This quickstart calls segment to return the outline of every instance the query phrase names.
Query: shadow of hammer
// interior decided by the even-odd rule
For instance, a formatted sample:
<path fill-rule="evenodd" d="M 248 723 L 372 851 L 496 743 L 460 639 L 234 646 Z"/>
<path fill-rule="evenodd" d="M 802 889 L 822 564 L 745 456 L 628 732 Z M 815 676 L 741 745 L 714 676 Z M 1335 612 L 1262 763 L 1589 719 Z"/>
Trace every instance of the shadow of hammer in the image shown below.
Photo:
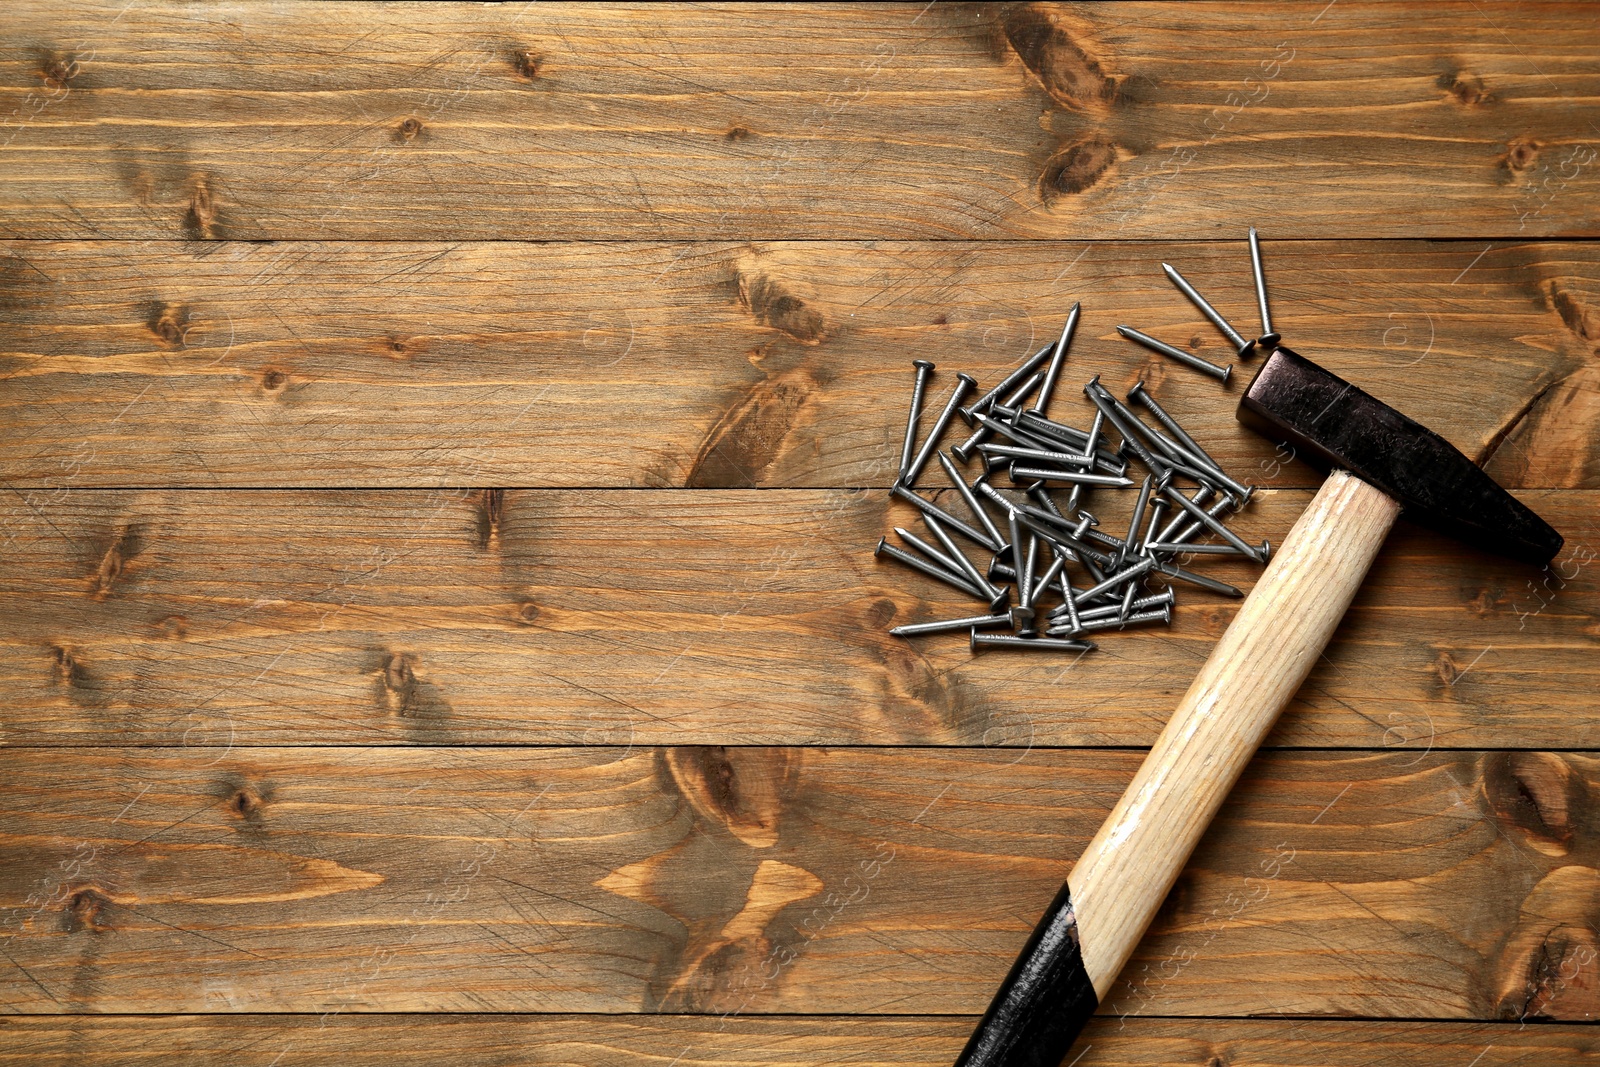
<path fill-rule="evenodd" d="M 1278 346 L 1261 366 L 1238 406 L 1239 420 L 1332 472 L 1292 530 L 1217 644 L 1126 790 L 1046 911 L 959 1058 L 956 1067 L 1057 1067 L 1130 956 L 1223 800 L 1325 647 L 1398 515 L 1528 564 L 1545 565 L 1560 551 L 1564 539 L 1444 439 L 1313 362 Z"/>

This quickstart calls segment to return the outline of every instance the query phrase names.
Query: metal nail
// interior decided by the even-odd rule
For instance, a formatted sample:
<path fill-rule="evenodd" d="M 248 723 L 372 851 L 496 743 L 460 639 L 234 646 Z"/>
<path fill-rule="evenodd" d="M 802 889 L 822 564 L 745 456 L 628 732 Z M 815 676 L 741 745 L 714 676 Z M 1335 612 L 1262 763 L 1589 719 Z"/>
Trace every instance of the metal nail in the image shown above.
<path fill-rule="evenodd" d="M 1238 358 L 1245 358 L 1254 349 L 1255 341 L 1246 339 L 1235 330 L 1208 301 L 1197 292 L 1177 270 L 1164 262 L 1161 267 L 1169 279 L 1180 291 L 1184 293 L 1236 348 Z"/>
<path fill-rule="evenodd" d="M 1129 400 L 1142 405 L 1177 439 L 1193 458 L 1200 461 L 1233 493 L 1242 500 L 1250 496 L 1250 487 L 1243 486 L 1228 476 L 1219 463 L 1194 440 L 1173 417 L 1156 402 L 1145 387 L 1145 382 L 1141 378 L 1128 393 Z"/>
<path fill-rule="evenodd" d="M 1127 620 L 1136 591 L 1137 582 L 1131 581 L 1126 584 L 1117 619 L 1123 621 Z"/>
<path fill-rule="evenodd" d="M 950 450 L 963 462 L 969 461 L 976 446 L 986 440 L 992 428 L 992 423 L 982 421 L 982 412 L 975 411 L 969 422 L 977 421 L 981 423 L 972 435 L 965 441 Z M 1014 407 L 1022 402 L 1032 390 L 1042 379 L 1042 375 L 1036 373 L 1029 378 L 1018 391 L 1007 398 L 1007 406 Z"/>
<path fill-rule="evenodd" d="M 1040 591 L 1048 589 L 1051 582 L 1056 580 L 1064 568 L 1067 558 L 1057 549 L 1051 562 L 1044 572 L 1030 588 L 1029 607 L 1036 607 Z"/>
<path fill-rule="evenodd" d="M 1148 551 L 1150 543 L 1153 541 L 1155 533 L 1160 524 L 1163 513 L 1168 504 L 1164 495 L 1158 495 L 1151 501 L 1150 514 L 1144 533 L 1141 538 L 1141 552 Z"/>
<path fill-rule="evenodd" d="M 993 599 L 1002 596 L 1004 591 L 991 583 L 980 573 L 967 556 L 954 542 L 939 521 L 930 515 L 923 515 L 924 523 L 956 565 L 956 570 L 965 575 L 979 588 L 985 592 Z"/>
<path fill-rule="evenodd" d="M 1059 376 L 1080 316 L 1081 304 L 1075 303 L 1070 310 L 1062 334 L 1054 348 L 1054 353 L 1046 372 L 1033 405 L 1028 409 L 1043 416 Z"/>
<path fill-rule="evenodd" d="M 1010 469 L 1012 481 L 1021 482 L 1038 480 L 1059 482 L 1082 485 L 1121 488 L 1133 487 L 1133 480 L 1122 476 L 1098 474 L 1081 471 L 1072 471 L 1050 468 L 1024 467 L 1013 464 Z"/>
<path fill-rule="evenodd" d="M 1028 487 L 1024 492 L 1043 509 L 1055 515 L 1064 523 L 1068 521 L 1050 496 L 1048 490 L 1041 481 Z"/>
<path fill-rule="evenodd" d="M 969 426 L 973 423 L 975 414 L 986 410 L 999 397 L 1004 395 L 1019 382 L 1025 381 L 1055 350 L 1054 343 L 1046 345 L 1020 365 L 1002 381 L 965 408 L 958 409 Z M 1025 386 L 1022 394 L 1024 397 L 1031 386 Z"/>
<path fill-rule="evenodd" d="M 904 528 L 895 527 L 894 531 L 905 542 L 933 562 L 953 573 L 964 574 L 955 559 L 939 549 L 934 547 Z M 975 583 L 979 588 L 983 588 L 982 583 Z"/>
<path fill-rule="evenodd" d="M 1000 634 L 983 634 L 974 629 L 971 634 L 970 645 L 972 652 L 976 653 L 985 649 L 1005 649 L 1009 650 L 1086 652 L 1094 650 L 1097 646 L 1094 642 L 1045 637 L 1026 638 Z"/>
<path fill-rule="evenodd" d="M 1052 464 L 1072 466 L 1087 466 L 1093 463 L 1094 456 L 1019 446 L 984 443 L 978 446 L 980 453 L 1011 459 L 1020 459 Z"/>
<path fill-rule="evenodd" d="M 1170 626 L 1171 616 L 1170 608 L 1152 611 L 1129 614 L 1125 619 L 1116 617 L 1081 620 L 1075 627 L 1071 624 L 1049 627 L 1045 632 L 1051 636 L 1074 636 L 1081 633 L 1115 629 L 1119 630 L 1131 626 L 1158 623 Z"/>
<path fill-rule="evenodd" d="M 1226 367 L 1219 366 L 1193 354 L 1160 341 L 1133 328 L 1119 325 L 1116 329 L 1121 336 L 1139 343 L 1152 350 L 1169 357 L 1226 383 L 1231 375 L 1231 364 Z"/>
<path fill-rule="evenodd" d="M 933 362 L 923 359 L 918 359 L 913 361 L 916 373 L 897 481 L 903 480 L 912 458 L 918 422 L 920 418 L 927 380 L 935 366 Z"/>
<path fill-rule="evenodd" d="M 996 545 L 1003 544 L 1003 538 L 984 509 L 953 464 L 944 453 L 940 451 L 938 458 L 945 473 L 972 514 L 980 523 Z"/>
<path fill-rule="evenodd" d="M 917 455 L 900 479 L 908 487 L 913 486 L 933 452 L 937 449 L 939 441 L 952 418 L 961 399 L 978 384 L 976 380 L 966 373 L 958 373 L 956 383 L 949 399 Z"/>
<path fill-rule="evenodd" d="M 1265 284 L 1259 241 L 1256 228 L 1252 226 L 1249 230 L 1249 242 L 1254 284 L 1258 302 L 1263 333 L 1256 343 L 1264 350 L 1270 351 L 1276 347 L 1282 336 L 1274 331 L 1271 321 Z"/>
<path fill-rule="evenodd" d="M 1162 543 L 1154 542 L 1144 547 L 1153 552 L 1178 554 L 1187 553 L 1221 555 L 1247 555 L 1231 544 Z M 1255 558 L 1252 554 L 1246 558 Z"/>
<path fill-rule="evenodd" d="M 914 505 L 925 515 L 931 515 L 974 542 L 991 551 L 999 551 L 1001 543 L 997 540 L 991 540 L 987 535 L 964 522 L 906 488 L 897 484 L 890 489 L 891 494 Z"/>
<path fill-rule="evenodd" d="M 1061 609 L 1068 617 L 1069 623 L 1075 630 L 1081 626 L 1081 620 L 1076 601 L 1077 594 L 1072 588 L 1063 569 L 1060 578 L 1060 582 L 1064 602 Z"/>
<path fill-rule="evenodd" d="M 1194 504 L 1174 487 L 1167 486 L 1166 495 L 1191 515 L 1242 552 L 1259 562 L 1263 562 L 1258 550 L 1241 539 L 1216 518 L 1203 509 Z"/>
<path fill-rule="evenodd" d="M 977 588 L 970 586 L 964 578 L 935 564 L 927 562 L 887 543 L 886 538 L 881 538 L 874 555 L 880 557 L 887 556 L 926 575 L 987 603 L 990 599 Z"/>
<path fill-rule="evenodd" d="M 1040 540 L 1037 534 L 1030 533 L 1025 561 L 1025 569 L 1022 575 L 1023 580 L 1019 586 L 1019 600 L 1031 606 L 1036 594 L 1036 587 L 1037 563 Z"/>
<path fill-rule="evenodd" d="M 1010 625 L 1010 613 L 999 613 L 900 626 L 887 631 L 893 636 L 904 637 L 918 636 L 973 629 L 997 627 Z"/>
<path fill-rule="evenodd" d="M 1234 598 L 1242 597 L 1243 593 L 1236 587 L 1206 576 L 1195 574 L 1170 563 L 1156 562 L 1154 569 L 1160 573 Z"/>
<path fill-rule="evenodd" d="M 1176 542 L 1184 539 L 1177 534 L 1190 522 L 1186 512 L 1176 509 L 1173 517 L 1154 539 L 1160 542 Z M 1199 505 L 1204 505 L 1211 495 L 1218 491 L 1208 486 L 1201 486 L 1194 494 L 1191 501 Z M 1224 497 L 1216 502 L 1213 508 L 1218 509 L 1228 506 L 1230 502 Z M 1213 515 L 1220 514 L 1219 510 L 1213 510 Z"/>
<path fill-rule="evenodd" d="M 1132 603 L 1133 612 L 1148 611 L 1175 603 L 1175 595 L 1170 585 L 1160 593 L 1137 598 Z M 1120 611 L 1120 604 L 1079 609 L 1079 615 L 1083 621 L 1093 621 L 1116 616 Z M 1072 614 L 1063 606 L 1049 613 L 1052 619 Z"/>
<path fill-rule="evenodd" d="M 1126 581 L 1139 577 L 1156 566 L 1156 561 L 1149 557 L 1145 557 L 1125 570 L 1114 574 L 1079 595 L 1078 599 L 1080 604 L 1085 600 L 1093 599 Z"/>
<path fill-rule="evenodd" d="M 1125 562 L 1128 554 L 1137 554 L 1140 534 L 1140 529 L 1151 494 L 1153 475 L 1147 474 L 1142 481 L 1133 511 L 1125 540 L 1126 544 L 1119 560 Z"/>
<path fill-rule="evenodd" d="M 1014 418 L 1016 428 L 1027 434 L 1078 449 L 1081 454 L 1091 454 L 1085 446 L 1089 435 L 1081 430 L 1052 421 L 1030 411 L 1018 411 L 998 405 L 988 414 L 1001 418 Z M 1119 474 L 1126 472 L 1127 462 L 1121 456 L 1106 448 L 1097 448 L 1093 453 L 1096 463 Z"/>
<path fill-rule="evenodd" d="M 1024 545 L 1021 537 L 1017 511 L 1013 508 L 1007 515 L 1013 569 L 1017 576 L 1018 602 L 1025 600 L 1027 574 Z"/>
<path fill-rule="evenodd" d="M 1145 447 L 1136 431 L 1129 426 L 1121 413 L 1116 410 L 1117 401 L 1100 383 L 1097 375 L 1084 385 L 1084 393 L 1123 437 L 1123 445 L 1133 451 L 1135 455 L 1150 470 L 1159 474 L 1166 469 L 1167 464 L 1157 458 Z"/>

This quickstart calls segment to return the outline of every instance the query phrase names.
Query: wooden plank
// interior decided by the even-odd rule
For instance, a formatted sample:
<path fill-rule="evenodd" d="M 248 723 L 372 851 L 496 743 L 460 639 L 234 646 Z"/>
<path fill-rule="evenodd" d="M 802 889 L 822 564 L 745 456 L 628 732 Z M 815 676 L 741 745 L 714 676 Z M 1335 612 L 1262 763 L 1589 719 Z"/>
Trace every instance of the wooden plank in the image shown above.
<path fill-rule="evenodd" d="M 891 1064 L 906 1067 L 949 1067 L 976 1021 L 969 1017 L 763 1017 L 510 1015 L 302 1016 L 232 1014 L 177 1016 L 12 1016 L 0 1018 L 0 1063 L 71 1067 L 157 1063 L 167 1067 L 206 1067 L 222 1061 L 242 1067 L 293 1067 L 337 1061 L 350 1067 L 389 1067 L 446 1062 L 456 1067 L 623 1065 L 677 1062 L 683 1067 L 811 1067 L 815 1064 Z M 1591 1063 L 1597 1045 L 1592 1027 L 1574 1024 L 1521 1025 L 1476 1023 L 1301 1020 L 1236 1020 L 1110 1019 L 1090 1023 L 1076 1067 L 1367 1067 L 1378 1054 L 1386 1067 L 1435 1067 L 1439 1064 L 1521 1067 L 1534 1063 L 1558 1067 Z"/>
<path fill-rule="evenodd" d="M 1160 262 L 1174 261 L 1243 328 L 1256 323 L 1245 249 L 1237 238 L 1224 243 L 972 244 L 333 244 L 11 243 L 0 276 L 0 411 L 13 431 L 0 440 L 0 470 L 14 486 L 887 486 L 896 475 L 912 357 L 937 360 L 936 399 L 963 369 L 989 383 L 1056 335 L 1068 305 L 1081 299 L 1086 312 L 1053 413 L 1087 424 L 1090 411 L 1078 388 L 1093 373 L 1123 391 L 1144 375 L 1158 398 L 1246 482 L 1314 486 L 1313 473 L 1234 421 L 1234 400 L 1254 368 L 1241 364 L 1229 389 L 1118 338 L 1113 327 L 1126 321 L 1224 363 L 1232 357 L 1220 337 L 1160 275 Z M 1600 487 L 1600 406 L 1594 344 L 1600 336 L 1600 247 L 1584 244 L 1277 243 L 1267 247 L 1276 322 L 1295 347 L 1439 431 L 1515 487 Z"/>
<path fill-rule="evenodd" d="M 1132 773 L 1139 752 L 752 748 L 407 750 L 307 748 L 12 751 L 2 780 L 7 1011 L 29 1013 L 469 1011 L 974 1014 L 982 1010 L 1039 912 Z M 1599 1007 L 1590 797 L 1600 785 L 1600 760 L 1548 753 L 1333 753 L 1264 753 L 1245 774 L 1102 1010 L 1107 1016 L 1318 1015 L 1409 1018 L 1589 1020 Z"/>
<path fill-rule="evenodd" d="M 879 536 L 917 520 L 909 507 L 875 491 L 142 492 L 68 491 L 34 511 L 13 497 L 0 570 L 0 690 L 6 694 L 5 739 L 11 745 L 643 743 L 1150 745 L 1239 603 L 1183 585 L 1173 628 L 1103 635 L 1101 651 L 1083 658 L 970 653 L 960 635 L 904 641 L 886 634 L 891 625 L 970 614 L 972 602 L 871 552 Z M 1600 747 L 1600 725 L 1590 713 L 1596 666 L 1600 497 L 1591 492 L 1543 491 L 1523 495 L 1569 537 L 1569 548 L 1547 574 L 1400 525 L 1327 652 L 1269 744 L 1327 747 Z M 1309 491 L 1264 491 L 1234 525 L 1250 539 L 1280 541 L 1310 498 Z M 1194 567 L 1248 588 L 1256 569 L 1241 562 L 1196 562 Z M 1111 529 L 1127 512 L 1104 511 Z"/>
<path fill-rule="evenodd" d="M 1380 3 L 1237 8 L 1227 5 L 786 7 L 780 12 L 734 6 L 665 12 L 651 6 L 434 5 L 399 10 L 374 4 L 56 5 L 37 0 L 10 9 L 0 70 L 5 167 L 0 200 L 5 235 L 38 238 L 630 238 L 1199 236 L 1264 220 L 1293 237 L 1592 235 L 1600 231 L 1590 102 L 1600 91 L 1600 41 L 1584 4 L 1446 3 L 1399 9 Z"/>

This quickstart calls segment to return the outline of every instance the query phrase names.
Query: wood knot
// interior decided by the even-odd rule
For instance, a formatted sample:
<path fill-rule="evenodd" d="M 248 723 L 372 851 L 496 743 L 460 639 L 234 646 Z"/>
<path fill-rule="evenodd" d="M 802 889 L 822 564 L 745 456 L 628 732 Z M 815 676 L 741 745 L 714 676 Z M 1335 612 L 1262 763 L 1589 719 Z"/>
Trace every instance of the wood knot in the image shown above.
<path fill-rule="evenodd" d="M 385 703 L 388 710 L 398 713 L 404 713 L 416 689 L 416 677 L 411 657 L 405 654 L 393 653 L 385 661 L 380 674 L 380 682 L 386 696 Z"/>
<path fill-rule="evenodd" d="M 415 654 L 378 648 L 372 650 L 373 658 L 367 662 L 368 676 L 372 678 L 372 696 L 374 705 L 379 711 L 396 717 L 414 740 L 433 743 L 457 743 L 450 728 L 452 710 L 439 688 L 427 679 L 426 670 Z"/>
<path fill-rule="evenodd" d="M 800 756 L 793 749 L 727 748 L 720 746 L 689 746 L 665 750 L 665 763 L 675 786 L 704 821 L 726 828 L 732 835 L 753 848 L 768 848 L 778 842 L 780 814 L 793 786 Z"/>
<path fill-rule="evenodd" d="M 517 605 L 515 611 L 517 622 L 522 625 L 532 625 L 536 623 L 540 615 L 540 608 L 532 600 L 524 600 Z"/>
<path fill-rule="evenodd" d="M 66 645 L 51 645 L 49 649 L 51 673 L 54 684 L 65 687 L 67 697 L 73 704 L 87 708 L 103 708 L 109 706 L 115 695 L 115 691 L 96 676 L 81 659 L 78 651 Z"/>
<path fill-rule="evenodd" d="M 878 630 L 887 626 L 898 614 L 898 605 L 892 600 L 886 597 L 880 597 L 872 602 L 865 613 L 867 627 L 871 630 Z"/>
<path fill-rule="evenodd" d="M 268 369 L 262 376 L 261 380 L 263 389 L 268 392 L 279 392 L 287 385 L 288 377 L 285 372 L 274 369 Z"/>
<path fill-rule="evenodd" d="M 1474 106 L 1493 102 L 1493 97 L 1489 94 L 1481 77 L 1469 71 L 1461 70 L 1441 74 L 1436 83 L 1452 100 L 1464 106 Z"/>
<path fill-rule="evenodd" d="M 188 624 L 186 616 L 179 614 L 165 616 L 158 620 L 152 625 L 158 637 L 173 640 L 180 640 L 186 637 Z"/>
<path fill-rule="evenodd" d="M 481 550 L 500 549 L 506 502 L 506 490 L 502 488 L 490 488 L 479 491 L 476 521 L 476 546 Z"/>
<path fill-rule="evenodd" d="M 737 280 L 737 297 L 742 307 L 758 320 L 805 345 L 816 345 L 826 338 L 828 331 L 824 316 L 783 280 L 763 272 L 741 272 Z"/>
<path fill-rule="evenodd" d="M 751 386 L 735 399 L 708 431 L 683 480 L 686 488 L 750 487 L 761 484 L 767 471 L 783 453 L 787 441 L 818 396 L 820 381 L 804 367 L 769 377 Z"/>
<path fill-rule="evenodd" d="M 390 338 L 387 344 L 386 349 L 387 354 L 392 358 L 399 359 L 405 359 L 408 354 L 408 349 L 406 343 L 402 340 L 398 338 Z"/>
<path fill-rule="evenodd" d="M 1567 289 L 1555 289 L 1550 296 L 1551 307 L 1559 315 L 1566 327 L 1582 340 L 1591 344 L 1600 341 L 1600 311 L 1590 307 L 1582 298 Z"/>
<path fill-rule="evenodd" d="M 246 786 L 235 789 L 225 805 L 232 816 L 248 822 L 261 822 L 262 798 Z"/>
<path fill-rule="evenodd" d="M 1468 588 L 1465 592 L 1465 605 L 1468 611 L 1480 618 L 1488 617 L 1508 602 L 1504 586 L 1494 583 L 1474 589 Z"/>
<path fill-rule="evenodd" d="M 544 60 L 543 56 L 530 50 L 520 49 L 513 49 L 510 58 L 512 69 L 519 79 L 528 82 L 536 81 L 539 77 Z"/>
<path fill-rule="evenodd" d="M 39 62 L 38 73 L 45 88 L 53 92 L 69 89 L 71 80 L 81 71 L 78 56 L 65 54 L 51 50 L 40 50 L 38 54 Z"/>
<path fill-rule="evenodd" d="M 1023 64 L 1055 102 L 1070 110 L 1078 112 L 1103 112 L 1115 101 L 1120 79 L 1107 75 L 1100 61 L 1068 30 L 1066 14 L 1041 5 L 1029 4 L 1008 9 L 1002 17 L 1002 27 L 1007 41 Z M 1079 27 L 1078 38 L 1087 37 L 1087 27 Z"/>
<path fill-rule="evenodd" d="M 190 179 L 190 197 L 183 219 L 183 228 L 187 238 L 195 240 L 216 240 L 224 237 L 219 221 L 219 211 L 216 196 L 210 180 L 204 175 L 196 175 Z"/>
<path fill-rule="evenodd" d="M 1491 812 L 1501 824 L 1517 827 L 1525 834 L 1530 845 L 1544 854 L 1559 857 L 1569 853 L 1574 839 L 1574 824 L 1587 807 L 1587 792 L 1582 781 L 1573 774 L 1570 765 L 1559 755 L 1541 752 L 1508 751 L 1485 754 L 1481 771 L 1484 794 Z"/>
<path fill-rule="evenodd" d="M 1501 156 L 1500 164 L 1503 170 L 1512 175 L 1520 174 L 1532 167 L 1542 146 L 1539 141 L 1529 138 L 1518 138 L 1508 143 L 1506 152 Z"/>
<path fill-rule="evenodd" d="M 98 564 L 89 579 L 89 595 L 95 599 L 102 599 L 110 593 L 113 587 L 122 576 L 127 563 L 139 554 L 142 548 L 142 527 L 138 524 L 131 524 L 120 531 L 105 550 Z"/>
<path fill-rule="evenodd" d="M 1494 963 L 1492 1015 L 1505 1019 L 1592 1019 L 1600 1009 L 1600 944 L 1594 926 L 1600 915 L 1600 872 L 1581 864 L 1559 867 L 1543 877 L 1528 893 Z"/>
<path fill-rule="evenodd" d="M 416 139 L 423 130 L 423 123 L 415 117 L 408 117 L 399 123 L 395 131 L 395 142 L 400 143 L 407 143 Z"/>
<path fill-rule="evenodd" d="M 1039 185 L 1039 196 L 1048 208 L 1066 197 L 1082 193 L 1102 181 L 1117 163 L 1118 155 L 1115 144 L 1101 135 L 1066 146 L 1048 160 L 1042 173 Z"/>
<path fill-rule="evenodd" d="M 151 313 L 146 323 L 149 329 L 164 346 L 171 348 L 183 347 L 189 321 L 188 310 L 180 304 L 158 303 L 152 306 Z"/>
<path fill-rule="evenodd" d="M 93 886 L 73 890 L 66 898 L 63 909 L 61 926 L 64 932 L 74 933 L 86 930 L 92 932 L 102 932 L 110 929 L 109 924 L 104 921 L 103 912 L 111 902 L 109 898 Z"/>
<path fill-rule="evenodd" d="M 74 678 L 82 673 L 82 677 L 86 680 L 87 674 L 77 660 L 73 649 L 65 646 L 52 646 L 50 650 L 53 671 L 57 684 L 76 685 Z"/>
<path fill-rule="evenodd" d="M 743 126 L 736 125 L 727 130 L 724 136 L 724 140 L 731 143 L 736 143 L 750 139 L 753 135 L 750 130 Z"/>

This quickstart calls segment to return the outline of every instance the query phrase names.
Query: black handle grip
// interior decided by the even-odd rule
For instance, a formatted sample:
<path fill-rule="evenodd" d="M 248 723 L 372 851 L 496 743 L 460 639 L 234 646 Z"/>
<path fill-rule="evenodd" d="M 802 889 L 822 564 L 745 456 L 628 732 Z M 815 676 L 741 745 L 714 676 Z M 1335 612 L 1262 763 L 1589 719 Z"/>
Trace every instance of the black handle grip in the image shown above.
<path fill-rule="evenodd" d="M 1099 1005 L 1098 999 L 1082 961 L 1077 925 L 1066 883 L 1043 915 L 957 1061 L 955 1067 L 1057 1067 Z"/>

